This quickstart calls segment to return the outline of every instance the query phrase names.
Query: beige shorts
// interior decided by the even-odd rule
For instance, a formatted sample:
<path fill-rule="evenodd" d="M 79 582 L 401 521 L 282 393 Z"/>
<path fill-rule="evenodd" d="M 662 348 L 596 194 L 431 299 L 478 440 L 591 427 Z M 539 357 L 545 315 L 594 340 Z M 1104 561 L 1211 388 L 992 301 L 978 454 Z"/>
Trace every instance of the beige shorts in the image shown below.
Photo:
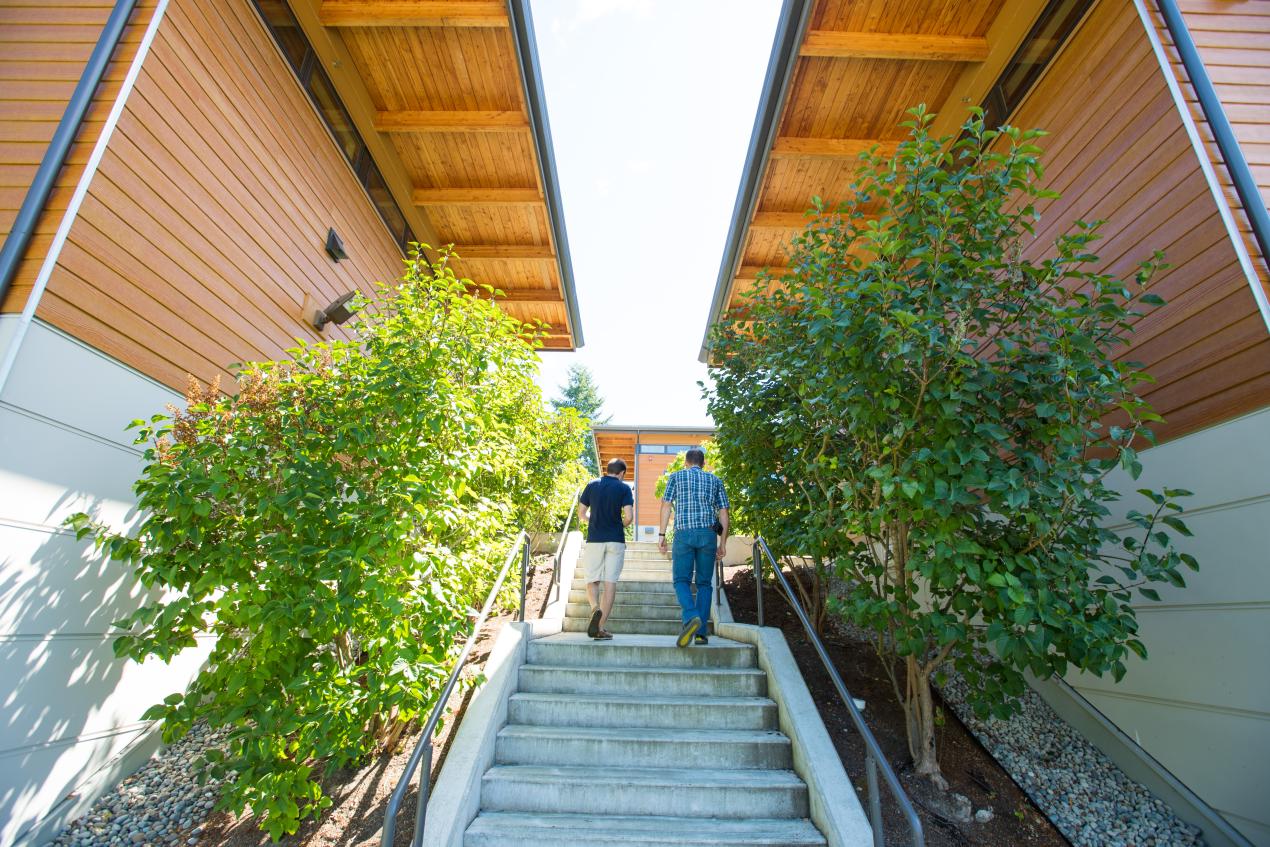
<path fill-rule="evenodd" d="M 587 542 L 582 553 L 582 561 L 585 566 L 587 582 L 618 582 L 624 563 L 625 542 Z"/>

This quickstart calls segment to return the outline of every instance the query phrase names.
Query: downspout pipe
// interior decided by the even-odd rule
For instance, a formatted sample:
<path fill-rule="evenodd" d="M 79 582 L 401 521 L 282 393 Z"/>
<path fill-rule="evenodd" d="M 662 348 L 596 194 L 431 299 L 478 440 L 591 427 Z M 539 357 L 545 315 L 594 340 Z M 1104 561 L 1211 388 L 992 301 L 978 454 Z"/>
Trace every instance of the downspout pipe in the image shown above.
<path fill-rule="evenodd" d="M 35 227 L 55 184 L 111 59 L 123 35 L 137 0 L 117 0 L 102 31 L 27 192 L 14 224 L 0 251 L 0 303 L 5 299 L 17 269 L 34 234 Z"/>
<path fill-rule="evenodd" d="M 1261 252 L 1263 261 L 1270 265 L 1270 217 L 1258 186 L 1244 157 L 1232 128 L 1183 17 L 1175 0 L 1157 0 L 1158 7 L 1195 91 L 1205 117 L 1214 134 L 1215 139 L 1239 198 L 1248 217 L 1254 238 Z"/>

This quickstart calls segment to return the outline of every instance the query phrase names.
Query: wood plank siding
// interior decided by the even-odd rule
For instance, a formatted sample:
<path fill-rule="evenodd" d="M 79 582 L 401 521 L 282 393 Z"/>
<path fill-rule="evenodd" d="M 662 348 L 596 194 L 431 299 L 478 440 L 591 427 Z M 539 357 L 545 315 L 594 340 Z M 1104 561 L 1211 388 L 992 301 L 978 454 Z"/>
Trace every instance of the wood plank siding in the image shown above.
<path fill-rule="evenodd" d="M 0 242 L 9 235 L 27 191 L 114 4 L 111 0 L 0 0 Z M 140 0 L 115 53 L 37 225 L 35 233 L 10 289 L 0 306 L 0 313 L 20 312 L 89 157 L 154 10 L 157 0 Z"/>
<path fill-rule="evenodd" d="M 1243 155 L 1260 190 L 1262 204 L 1270 203 L 1270 4 L 1245 0 L 1182 0 L 1178 4 Z M 1261 252 L 1214 137 L 1169 32 L 1155 6 L 1148 6 L 1157 32 L 1223 194 L 1256 277 L 1255 282 L 1270 296 L 1270 262 Z"/>
<path fill-rule="evenodd" d="M 1106 271 L 1129 278 L 1137 264 L 1159 248 L 1171 265 L 1152 285 L 1169 303 L 1139 320 L 1135 337 L 1123 357 L 1142 362 L 1157 381 L 1141 392 L 1167 420 L 1156 432 L 1166 440 L 1270 404 L 1270 340 L 1244 273 L 1143 26 L 1131 3 L 1099 2 L 1015 114 L 1010 123 L 1049 130 L 1043 144 L 1048 186 L 1062 193 L 1060 198 L 1038 204 L 1042 217 L 1029 252 L 1033 259 L 1044 255 L 1075 219 L 1107 221 L 1096 249 Z"/>
<path fill-rule="evenodd" d="M 170 387 L 182 388 L 187 372 L 204 381 L 223 375 L 230 363 L 280 357 L 297 337 L 310 341 L 345 335 L 338 326 L 320 334 L 310 325 L 311 312 L 345 292 L 399 276 L 402 255 L 273 41 L 246 0 L 172 0 L 36 315 Z M 323 251 L 328 227 L 334 227 L 344 240 L 349 258 L 336 264 Z"/>

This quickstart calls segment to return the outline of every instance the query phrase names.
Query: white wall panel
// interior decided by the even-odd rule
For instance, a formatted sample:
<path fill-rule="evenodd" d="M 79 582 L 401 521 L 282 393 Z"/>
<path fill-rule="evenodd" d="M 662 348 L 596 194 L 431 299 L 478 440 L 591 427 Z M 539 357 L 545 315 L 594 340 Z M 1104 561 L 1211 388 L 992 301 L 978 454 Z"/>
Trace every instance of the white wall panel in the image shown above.
<path fill-rule="evenodd" d="M 1108 481 L 1125 495 L 1116 514 L 1119 521 L 1130 507 L 1145 512 L 1152 506 L 1136 489 L 1186 488 L 1195 494 L 1180 501 L 1187 511 L 1182 517 L 1195 534 L 1178 546 L 1199 560 L 1199 573 L 1186 572 L 1187 588 L 1160 587 L 1161 603 L 1136 602 L 1142 638 L 1150 653 L 1147 662 L 1132 658 L 1123 682 L 1071 673 L 1066 680 L 1124 732 L 1257 845 L 1270 846 L 1270 685 L 1266 653 L 1270 645 L 1270 408 L 1253 414 L 1170 442 L 1140 454 L 1144 469 L 1139 481 L 1118 470 Z"/>
<path fill-rule="evenodd" d="M 68 514 L 85 509 L 118 529 L 136 521 L 132 485 L 144 464 L 125 425 L 183 401 L 178 395 L 38 321 L 28 334 L 0 402 L 0 681 L 0 844 L 10 844 L 44 820 L 83 803 L 85 794 L 107 787 L 102 774 L 118 775 L 121 758 L 146 729 L 140 715 L 169 693 L 183 689 L 205 658 L 210 642 L 182 654 L 168 666 L 156 660 L 140 665 L 113 657 L 113 623 L 145 602 L 146 595 L 125 568 L 94 554 L 89 543 L 78 541 L 59 525 Z M 0 334 L 11 327 L 12 318 L 0 320 Z"/>

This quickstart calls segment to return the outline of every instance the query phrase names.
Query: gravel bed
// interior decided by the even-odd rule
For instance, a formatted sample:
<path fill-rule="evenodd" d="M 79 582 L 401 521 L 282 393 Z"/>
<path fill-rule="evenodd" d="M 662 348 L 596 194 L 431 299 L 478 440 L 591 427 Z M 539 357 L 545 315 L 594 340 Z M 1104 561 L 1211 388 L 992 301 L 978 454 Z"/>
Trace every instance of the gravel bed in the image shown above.
<path fill-rule="evenodd" d="M 1035 692 L 1029 689 L 1022 699 L 1022 709 L 1008 720 L 976 718 L 964 700 L 968 689 L 960 675 L 951 672 L 940 693 L 957 716 L 1076 847 L 1198 847 L 1204 843 L 1199 830 L 1174 816 L 1170 808 L 1141 785 L 1128 778 L 1111 760 L 1062 720 Z"/>
<path fill-rule="evenodd" d="M 140 769 L 98 800 L 87 813 L 74 821 L 49 843 L 55 847 L 170 847 L 199 844 L 204 822 L 214 807 L 220 783 L 214 779 L 201 786 L 192 772 L 192 762 L 207 748 L 220 745 L 221 735 L 198 723 L 185 737 L 160 751 Z"/>

